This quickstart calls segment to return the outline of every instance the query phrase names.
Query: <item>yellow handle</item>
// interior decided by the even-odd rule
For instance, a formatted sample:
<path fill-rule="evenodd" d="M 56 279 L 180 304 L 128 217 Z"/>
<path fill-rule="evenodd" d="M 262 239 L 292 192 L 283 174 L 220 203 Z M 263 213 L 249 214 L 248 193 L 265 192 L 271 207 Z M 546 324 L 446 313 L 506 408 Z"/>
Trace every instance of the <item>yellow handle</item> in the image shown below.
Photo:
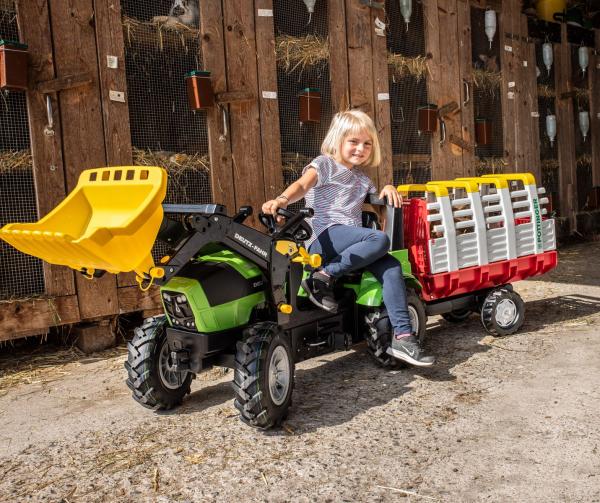
<path fill-rule="evenodd" d="M 299 247 L 298 255 L 291 260 L 294 262 L 301 263 L 304 265 L 309 265 L 314 268 L 318 268 L 322 262 L 322 257 L 318 254 L 309 254 L 304 247 Z"/>
<path fill-rule="evenodd" d="M 136 274 L 136 281 L 138 284 L 140 289 L 144 292 L 148 291 L 153 284 L 155 279 L 164 277 L 165 272 L 163 268 L 159 267 L 152 267 L 149 271 L 150 280 L 147 286 L 143 287 L 143 283 L 146 279 Z"/>

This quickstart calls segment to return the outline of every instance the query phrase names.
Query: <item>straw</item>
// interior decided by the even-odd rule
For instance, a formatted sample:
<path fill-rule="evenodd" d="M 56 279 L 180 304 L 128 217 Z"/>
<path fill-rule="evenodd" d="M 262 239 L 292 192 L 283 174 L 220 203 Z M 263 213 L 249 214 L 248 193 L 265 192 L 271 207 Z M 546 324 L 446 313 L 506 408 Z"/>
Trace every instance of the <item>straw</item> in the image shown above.
<path fill-rule="evenodd" d="M 412 57 L 408 57 L 401 54 L 397 54 L 389 52 L 388 55 L 388 66 L 391 73 L 395 78 L 401 78 L 407 76 L 412 76 L 419 80 L 426 76 L 427 70 L 427 57 L 423 56 Z"/>
<path fill-rule="evenodd" d="M 159 22 L 143 22 L 123 15 L 122 23 L 125 41 L 128 46 L 135 44 L 151 46 L 156 46 L 162 51 L 166 45 L 171 47 L 181 45 L 187 52 L 189 42 L 195 42 L 200 36 L 200 30 L 180 23 L 172 23 L 167 24 Z"/>
<path fill-rule="evenodd" d="M 0 173 L 3 173 L 19 171 L 31 171 L 33 168 L 33 161 L 31 153 L 29 150 L 5 150 L 0 152 Z"/>
<path fill-rule="evenodd" d="M 473 69 L 473 83 L 475 88 L 487 91 L 492 95 L 500 88 L 502 81 L 502 77 L 500 72 L 493 72 L 488 70 L 478 69 Z"/>
<path fill-rule="evenodd" d="M 276 45 L 276 57 L 277 65 L 287 73 L 291 73 L 299 67 L 302 71 L 308 66 L 313 66 L 328 61 L 330 54 L 328 40 L 315 35 L 310 34 L 304 37 L 295 37 L 288 35 L 283 35 L 276 37 L 275 41 Z"/>

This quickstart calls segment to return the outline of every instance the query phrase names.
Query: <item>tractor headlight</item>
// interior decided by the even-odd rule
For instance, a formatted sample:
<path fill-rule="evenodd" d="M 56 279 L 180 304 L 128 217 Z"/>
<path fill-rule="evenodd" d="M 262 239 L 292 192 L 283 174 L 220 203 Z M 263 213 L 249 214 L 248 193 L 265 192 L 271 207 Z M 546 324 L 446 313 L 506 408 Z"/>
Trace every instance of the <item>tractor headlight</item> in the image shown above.
<path fill-rule="evenodd" d="M 165 312 L 173 324 L 179 327 L 194 330 L 196 329 L 194 314 L 188 300 L 186 295 L 176 292 L 163 292 L 162 297 L 164 302 Z"/>

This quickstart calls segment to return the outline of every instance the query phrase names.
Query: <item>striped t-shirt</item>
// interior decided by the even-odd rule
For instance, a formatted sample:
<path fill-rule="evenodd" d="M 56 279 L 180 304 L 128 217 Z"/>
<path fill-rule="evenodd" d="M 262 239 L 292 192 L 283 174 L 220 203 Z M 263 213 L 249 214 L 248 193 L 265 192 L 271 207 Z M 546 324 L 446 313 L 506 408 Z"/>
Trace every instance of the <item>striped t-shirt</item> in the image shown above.
<path fill-rule="evenodd" d="M 318 177 L 317 183 L 305 195 L 306 206 L 314 209 L 314 216 L 308 220 L 313 230 L 313 235 L 305 243 L 307 249 L 321 232 L 334 225 L 339 224 L 361 227 L 362 223 L 362 206 L 368 193 L 375 193 L 376 189 L 369 177 L 358 168 L 349 169 L 328 156 L 322 155 L 315 159 L 303 169 L 303 173 L 312 168 L 316 170 Z"/>

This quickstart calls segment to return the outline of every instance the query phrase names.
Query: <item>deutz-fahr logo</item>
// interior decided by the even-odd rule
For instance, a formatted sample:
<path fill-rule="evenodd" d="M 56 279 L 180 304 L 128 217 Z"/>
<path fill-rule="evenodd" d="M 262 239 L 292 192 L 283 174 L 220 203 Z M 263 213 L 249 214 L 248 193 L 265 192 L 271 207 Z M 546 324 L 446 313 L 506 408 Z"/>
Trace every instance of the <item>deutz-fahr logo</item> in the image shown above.
<path fill-rule="evenodd" d="M 542 232 L 541 213 L 539 205 L 539 201 L 536 197 L 533 201 L 534 214 L 535 220 L 535 230 L 536 240 L 539 248 L 541 249 L 543 245 L 542 240 Z"/>
<path fill-rule="evenodd" d="M 245 246 L 266 258 L 268 257 L 267 251 L 264 250 L 260 248 L 247 239 L 240 235 L 236 233 L 235 232 L 234 237 L 234 238 L 240 242 Z"/>

